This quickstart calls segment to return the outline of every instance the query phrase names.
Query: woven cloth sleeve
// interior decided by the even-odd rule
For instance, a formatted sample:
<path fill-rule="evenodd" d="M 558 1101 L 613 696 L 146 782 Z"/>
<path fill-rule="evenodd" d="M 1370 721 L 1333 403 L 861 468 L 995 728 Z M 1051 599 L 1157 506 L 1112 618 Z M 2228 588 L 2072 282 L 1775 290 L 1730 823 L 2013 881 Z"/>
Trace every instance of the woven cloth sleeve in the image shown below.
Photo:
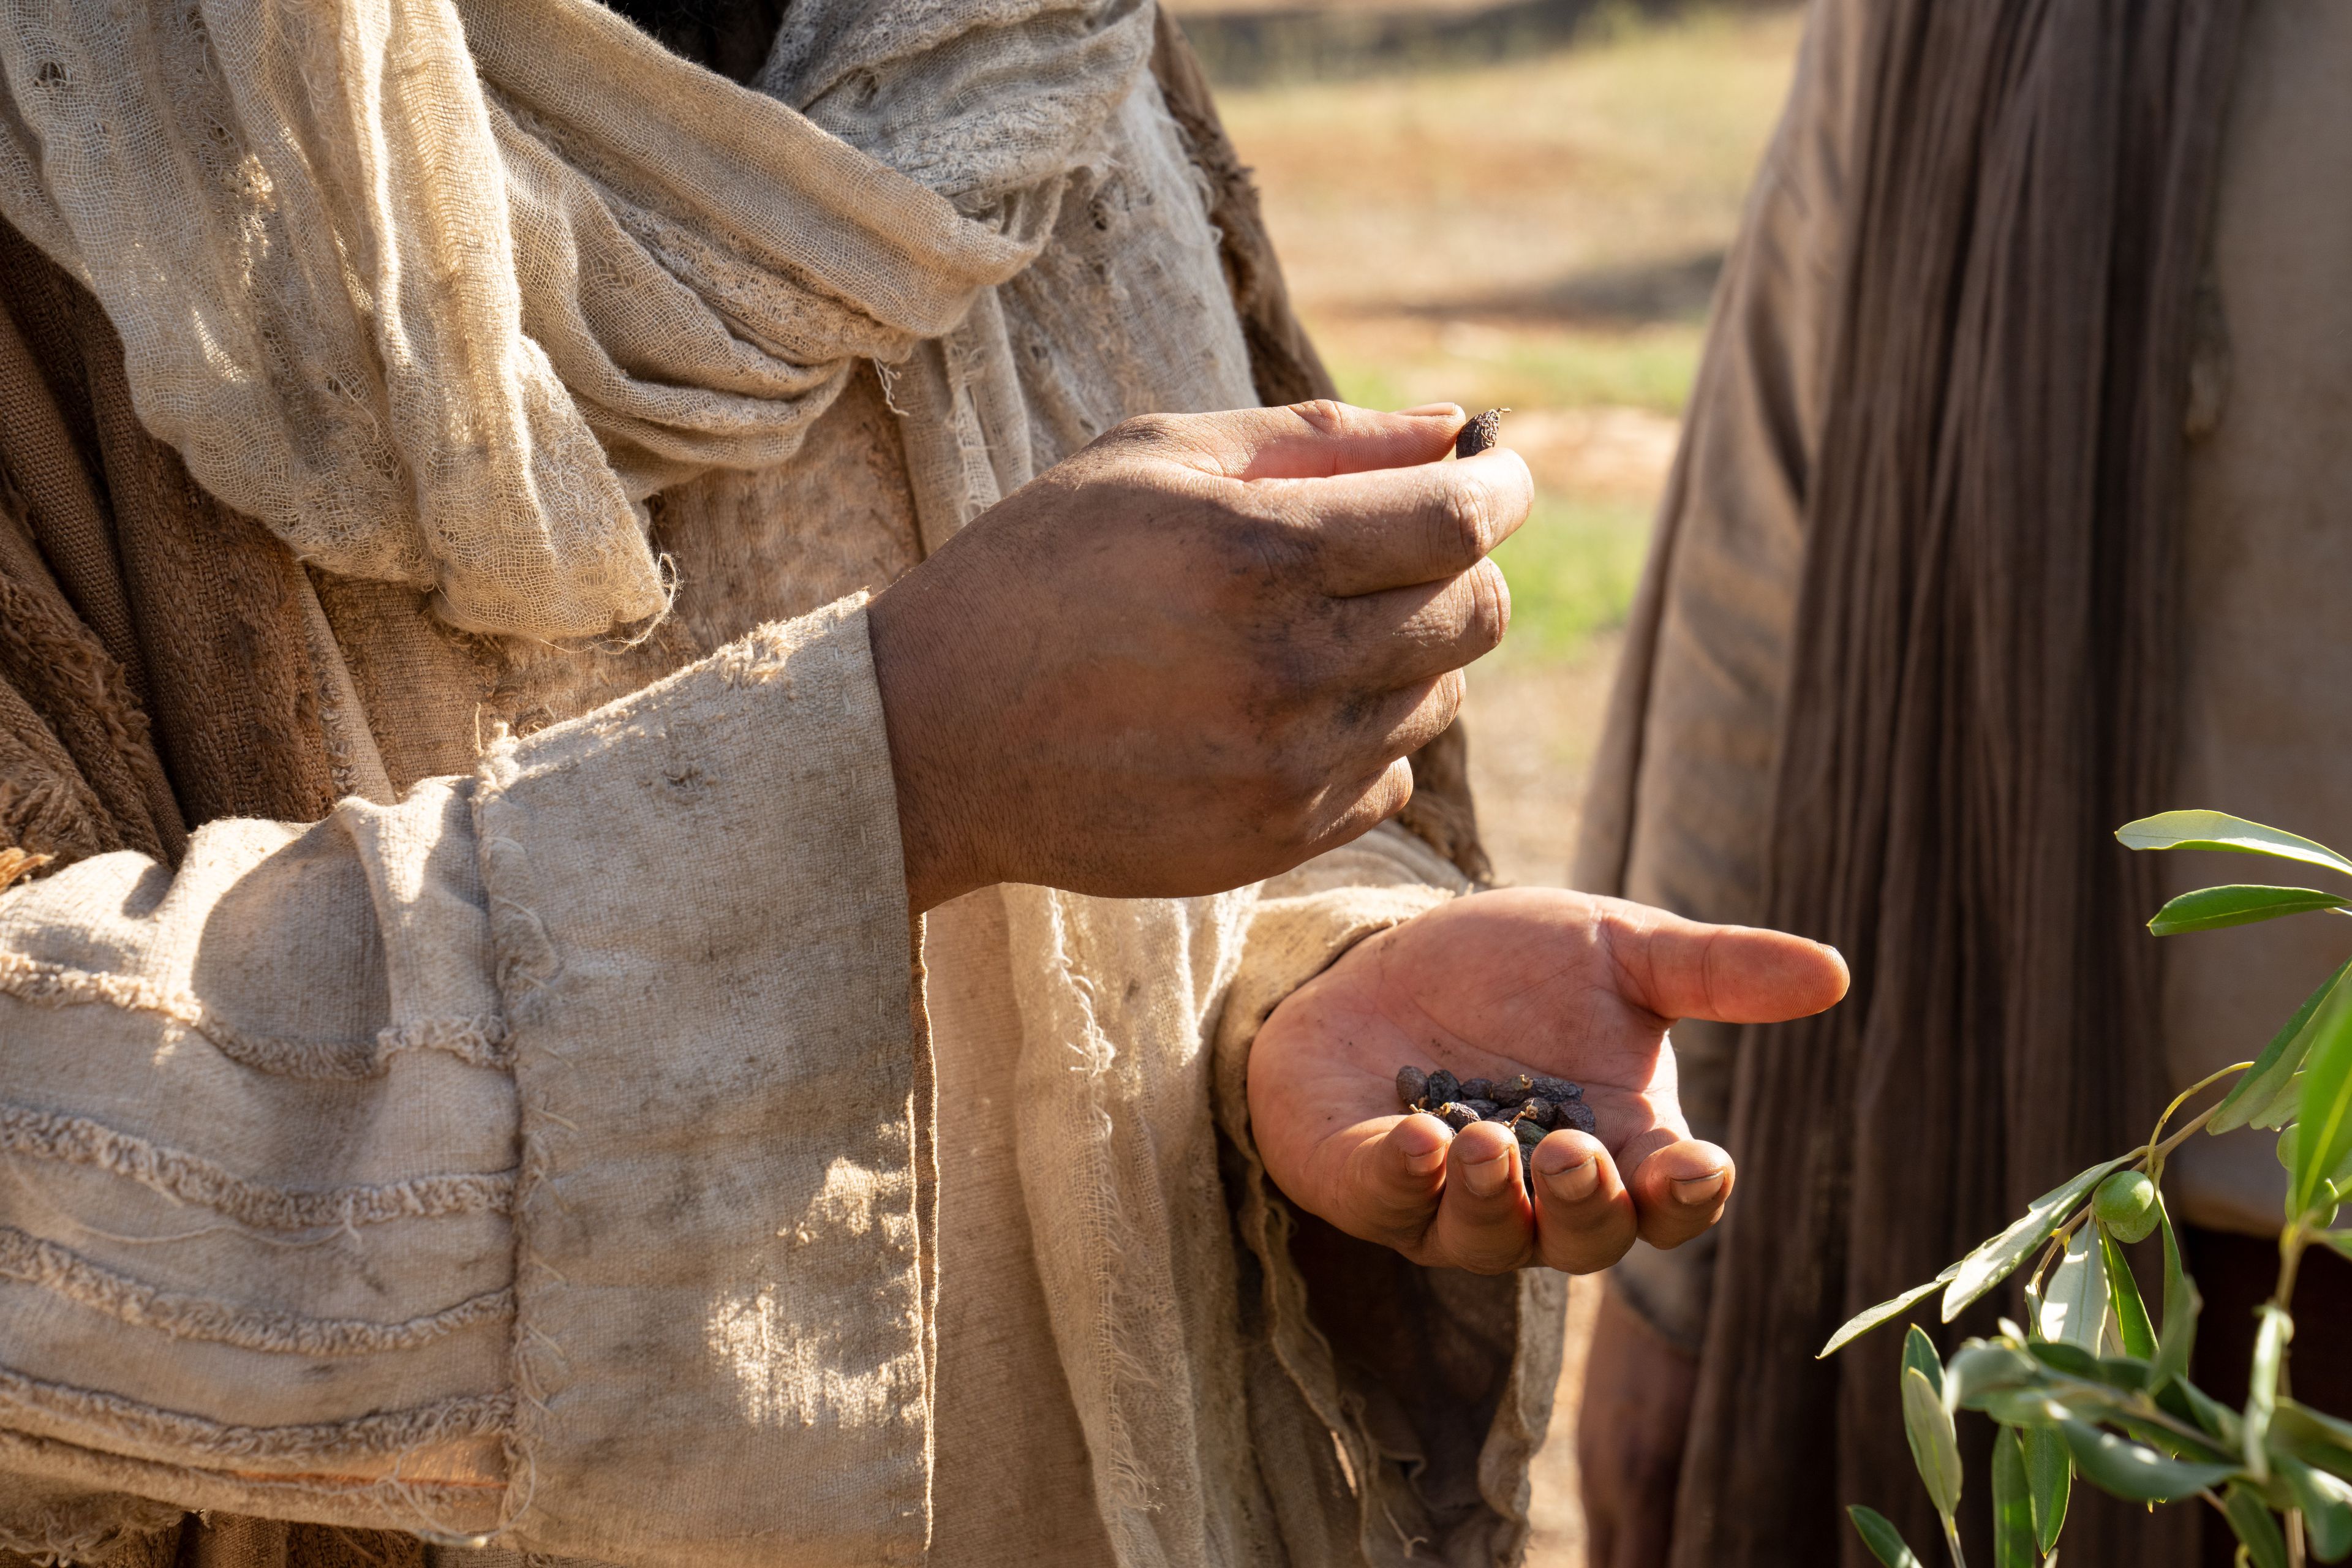
<path fill-rule="evenodd" d="M 924 1269 L 916 1211 L 917 1085 L 909 1019 L 908 926 L 887 751 L 856 600 L 758 631 L 642 694 L 496 750 L 478 779 L 428 779 L 395 806 L 349 799 L 315 826 L 232 819 L 199 830 L 177 875 L 131 851 L 96 856 L 0 899 L 0 1547 L 52 1552 L 60 1520 L 120 1531 L 121 1511 L 66 1505 L 90 1493 L 505 1543 L 626 1563 L 751 1562 L 780 1532 L 806 1563 L 898 1563 L 921 1555 L 929 1458 Z"/>

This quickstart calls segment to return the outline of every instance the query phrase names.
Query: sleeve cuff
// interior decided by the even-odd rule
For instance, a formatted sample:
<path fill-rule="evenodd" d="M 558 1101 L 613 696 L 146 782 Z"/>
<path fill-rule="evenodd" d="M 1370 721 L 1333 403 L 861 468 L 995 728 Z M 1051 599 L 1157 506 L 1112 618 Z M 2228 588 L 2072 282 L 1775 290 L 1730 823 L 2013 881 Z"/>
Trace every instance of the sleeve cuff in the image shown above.
<path fill-rule="evenodd" d="M 501 748 L 488 763 L 476 812 L 521 1110 L 514 1380 L 520 1404 L 510 1540 L 549 1551 L 640 1563 L 751 1563 L 784 1547 L 804 1563 L 916 1562 L 925 1550 L 929 1472 L 924 1274 L 917 1202 L 918 1115 L 907 906 L 892 776 L 862 596 L 760 631 L 634 697 Z"/>

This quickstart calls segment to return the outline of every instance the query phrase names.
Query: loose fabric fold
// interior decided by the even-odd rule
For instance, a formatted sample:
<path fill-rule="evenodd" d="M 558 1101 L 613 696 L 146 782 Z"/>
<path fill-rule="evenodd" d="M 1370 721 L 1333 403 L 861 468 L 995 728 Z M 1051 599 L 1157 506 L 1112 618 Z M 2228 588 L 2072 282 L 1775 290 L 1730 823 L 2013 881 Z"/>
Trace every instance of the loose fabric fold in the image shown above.
<path fill-rule="evenodd" d="M 1054 226 L 1063 184 L 1131 88 L 1151 48 L 1151 11 L 1139 0 L 998 0 L 984 19 L 922 0 L 799 5 L 752 91 L 677 58 L 593 0 L 207 0 L 179 8 L 69 1 L 0 19 L 0 212 L 96 294 L 121 336 L 137 414 L 210 492 L 331 573 L 434 589 L 443 616 L 468 629 L 551 639 L 606 635 L 658 616 L 667 600 L 639 502 L 709 467 L 762 468 L 789 458 L 860 358 L 894 363 L 959 328 L 980 298 L 1034 260 Z M 935 375 L 908 378 L 901 414 L 926 429 L 953 426 L 969 386 L 1007 381 L 1003 334 L 979 333 Z M 977 510 L 960 465 L 919 472 L 926 517 Z"/>

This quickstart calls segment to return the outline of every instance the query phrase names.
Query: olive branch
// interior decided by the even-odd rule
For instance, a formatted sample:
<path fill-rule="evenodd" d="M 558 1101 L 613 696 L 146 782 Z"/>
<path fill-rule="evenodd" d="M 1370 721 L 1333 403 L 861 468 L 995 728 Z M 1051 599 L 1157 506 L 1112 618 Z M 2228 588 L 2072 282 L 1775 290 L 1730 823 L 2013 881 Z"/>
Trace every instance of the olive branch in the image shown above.
<path fill-rule="evenodd" d="M 2071 1489 L 2077 1479 L 2134 1503 L 2203 1502 L 2222 1513 L 2239 1541 L 2238 1568 L 2295 1568 L 2352 1557 L 2352 1424 L 2298 1404 L 2290 1394 L 2291 1304 L 2301 1258 L 2315 1244 L 2352 1258 L 2352 1229 L 2333 1229 L 2352 1177 L 2352 958 L 2304 1001 L 2258 1057 L 2213 1074 L 2173 1099 L 2141 1148 L 2089 1168 L 2035 1201 L 2015 1222 L 1927 1282 L 1854 1316 L 1830 1338 L 1823 1358 L 1940 1290 L 1946 1323 L 2034 1259 L 2022 1289 L 2026 1322 L 2002 1318 L 1997 1337 L 1968 1341 L 1945 1363 L 1916 1321 L 1906 1337 L 1900 1382 L 1906 1436 L 1957 1568 L 1966 1568 L 1957 1520 L 1965 1478 L 1954 1419 L 1958 1410 L 1982 1411 L 1997 1423 L 1990 1486 L 1996 1568 L 2054 1568 Z M 2189 1374 L 2200 1303 L 2161 1190 L 2167 1157 L 2193 1134 L 2273 1129 L 2288 1186 L 2275 1288 L 2261 1310 L 2244 1406 L 2231 1410 L 2196 1388 Z M 2352 860 L 2314 841 L 2222 813 L 2179 810 L 2125 825 L 2116 837 L 2130 849 L 2220 849 L 2296 860 L 2352 878 Z M 2158 936 L 2210 931 L 2305 912 L 2352 912 L 2352 896 L 2298 887 L 2231 884 L 2188 892 L 2167 902 L 2147 925 Z M 1859 1504 L 1847 1511 L 1870 1549 L 1889 1568 L 1919 1568 L 1919 1560 L 1886 1518 Z M 2122 1247 L 2161 1235 L 2162 1289 L 2153 1315 Z M 2173 1131 L 2174 1117 L 2229 1079 L 2228 1092 Z"/>

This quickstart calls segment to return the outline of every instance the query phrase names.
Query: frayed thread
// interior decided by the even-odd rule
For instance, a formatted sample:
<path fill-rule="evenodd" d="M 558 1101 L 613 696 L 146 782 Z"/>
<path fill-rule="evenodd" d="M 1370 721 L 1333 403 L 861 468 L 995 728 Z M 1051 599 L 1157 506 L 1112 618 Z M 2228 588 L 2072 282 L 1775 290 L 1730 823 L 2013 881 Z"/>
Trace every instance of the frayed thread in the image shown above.
<path fill-rule="evenodd" d="M 511 1212 L 516 1172 L 428 1175 L 384 1184 L 320 1189 L 278 1187 L 247 1181 L 199 1156 L 87 1119 L 0 1102 L 0 1152 L 103 1169 L 179 1201 L 205 1207 L 252 1227 L 279 1230 L 338 1228 L 404 1219 Z"/>
<path fill-rule="evenodd" d="M 257 1463 L 295 1461 L 311 1468 L 330 1468 L 340 1458 L 393 1455 L 435 1444 L 480 1437 L 505 1437 L 513 1424 L 514 1400 L 509 1392 L 461 1396 L 335 1421 L 262 1426 L 237 1426 L 168 1410 L 113 1394 L 37 1379 L 11 1367 L 0 1366 L 0 1404 L 57 1422 L 72 1422 L 104 1440 L 91 1446 L 120 1454 L 130 1445 L 173 1452 L 180 1462 L 236 1460 Z M 1 1425 L 22 1428 L 24 1415 L 16 1414 Z"/>
<path fill-rule="evenodd" d="M 250 1306 L 154 1287 L 100 1266 L 69 1248 L 0 1225 L 0 1277 L 40 1287 L 132 1326 L 155 1330 L 173 1338 L 223 1343 L 251 1351 L 323 1357 L 349 1356 L 413 1350 L 477 1324 L 506 1321 L 514 1311 L 514 1293 L 509 1288 L 481 1294 L 436 1312 L 391 1323 L 360 1320 L 320 1318 Z"/>
<path fill-rule="evenodd" d="M 234 1061 L 258 1071 L 297 1079 L 362 1079 L 383 1075 L 393 1057 L 410 1050 L 436 1050 L 475 1066 L 504 1069 L 511 1066 L 510 1033 L 504 1018 L 494 1016 L 430 1018 L 389 1027 L 362 1041 L 306 1040 L 251 1034 L 222 1020 L 195 994 L 136 975 L 80 970 L 13 952 L 0 952 L 0 994 L 46 1008 L 99 1005 L 157 1016 L 196 1033 Z"/>
<path fill-rule="evenodd" d="M 22 1511 L 0 1507 L 0 1550 L 20 1554 L 44 1568 L 66 1568 L 69 1564 L 102 1563 L 133 1542 L 178 1528 L 184 1512 L 179 1506 L 121 1494 L 49 1500 Z"/>

